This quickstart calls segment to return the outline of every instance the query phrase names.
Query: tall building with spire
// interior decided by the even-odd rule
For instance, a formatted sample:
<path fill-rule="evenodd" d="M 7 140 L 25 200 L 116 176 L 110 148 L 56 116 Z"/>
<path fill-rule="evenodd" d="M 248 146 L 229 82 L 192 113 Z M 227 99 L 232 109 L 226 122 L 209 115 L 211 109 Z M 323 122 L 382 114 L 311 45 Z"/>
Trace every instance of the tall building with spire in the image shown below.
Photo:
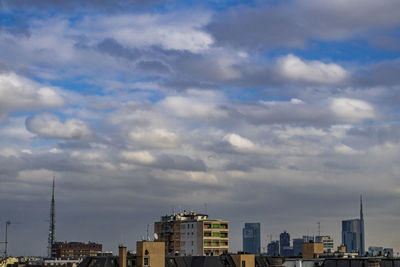
<path fill-rule="evenodd" d="M 361 255 L 365 255 L 365 240 L 364 223 L 363 210 L 362 195 L 360 195 L 360 236 L 360 249 Z"/>
<path fill-rule="evenodd" d="M 364 222 L 363 213 L 362 196 L 360 196 L 360 218 L 356 219 L 346 220 L 342 221 L 342 242 L 346 248 L 346 252 L 353 253 L 357 253 L 360 255 L 365 255 L 365 239 Z"/>
<path fill-rule="evenodd" d="M 53 175 L 52 192 L 51 202 L 50 211 L 50 223 L 49 227 L 48 244 L 48 257 L 51 258 L 55 258 L 54 248 L 55 238 L 55 178 Z"/>

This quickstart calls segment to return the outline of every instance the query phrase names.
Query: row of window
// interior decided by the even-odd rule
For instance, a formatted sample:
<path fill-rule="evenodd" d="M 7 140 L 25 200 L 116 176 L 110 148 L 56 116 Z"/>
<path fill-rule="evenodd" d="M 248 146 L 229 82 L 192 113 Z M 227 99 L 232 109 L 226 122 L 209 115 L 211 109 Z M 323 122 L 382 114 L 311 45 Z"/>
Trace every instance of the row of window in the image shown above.
<path fill-rule="evenodd" d="M 189 228 L 193 229 L 194 228 L 194 224 L 182 224 L 181 227 L 181 229 L 186 229 L 186 225 L 187 225 L 187 229 L 191 229 Z"/>
<path fill-rule="evenodd" d="M 221 232 L 223 233 L 217 232 L 204 232 L 204 236 L 207 237 L 215 237 L 228 238 L 228 233 Z"/>
<path fill-rule="evenodd" d="M 215 247 L 224 246 L 228 246 L 228 242 L 226 241 L 222 242 L 218 242 L 212 241 L 214 242 L 206 241 L 204 243 L 205 248 L 206 247 L 211 247 L 209 246 Z"/>

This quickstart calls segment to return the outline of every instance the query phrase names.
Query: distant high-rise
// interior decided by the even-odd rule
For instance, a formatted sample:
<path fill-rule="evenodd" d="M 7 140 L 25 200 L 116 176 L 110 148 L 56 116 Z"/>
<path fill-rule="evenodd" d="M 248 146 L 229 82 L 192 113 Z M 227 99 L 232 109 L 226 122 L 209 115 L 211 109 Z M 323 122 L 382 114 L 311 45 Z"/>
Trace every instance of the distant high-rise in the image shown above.
<path fill-rule="evenodd" d="M 297 256 L 302 255 L 302 245 L 305 241 L 304 242 L 303 238 L 294 238 L 293 241 L 293 256 Z"/>
<path fill-rule="evenodd" d="M 270 256 L 278 256 L 279 254 L 279 241 L 277 240 L 275 241 L 271 241 L 267 246 L 267 255 Z"/>
<path fill-rule="evenodd" d="M 362 199 L 362 195 L 360 195 L 360 235 L 361 233 L 360 242 L 360 249 L 361 255 L 365 255 L 365 236 L 364 225 L 363 208 Z"/>
<path fill-rule="evenodd" d="M 248 253 L 255 254 L 260 254 L 260 246 L 261 248 L 260 239 L 260 223 L 245 223 L 245 227 L 243 229 L 243 251 Z"/>
<path fill-rule="evenodd" d="M 285 250 L 286 252 L 289 248 L 290 250 L 290 234 L 285 231 L 284 232 L 280 234 L 280 254 L 281 256 L 285 256 Z"/>
<path fill-rule="evenodd" d="M 342 242 L 346 248 L 346 252 L 355 252 L 361 255 L 365 255 L 365 242 L 364 221 L 363 214 L 362 197 L 360 197 L 360 218 L 358 219 L 346 220 L 342 221 Z"/>

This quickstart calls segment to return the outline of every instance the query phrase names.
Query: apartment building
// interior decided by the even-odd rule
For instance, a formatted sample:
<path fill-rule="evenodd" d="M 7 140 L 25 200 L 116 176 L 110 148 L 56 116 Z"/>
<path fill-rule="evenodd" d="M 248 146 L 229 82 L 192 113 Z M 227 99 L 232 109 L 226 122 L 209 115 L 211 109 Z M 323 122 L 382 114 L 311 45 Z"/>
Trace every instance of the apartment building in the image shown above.
<path fill-rule="evenodd" d="M 166 245 L 166 255 L 191 255 L 195 256 L 212 255 L 219 255 L 228 252 L 229 244 L 229 223 L 226 221 L 208 219 L 208 215 L 204 214 L 198 214 L 192 211 L 188 212 L 185 212 L 177 214 L 162 216 L 161 221 L 155 223 L 154 232 L 158 234 L 159 241 L 164 241 Z"/>
<path fill-rule="evenodd" d="M 206 219 L 207 220 L 195 221 L 183 222 L 181 225 L 181 255 L 185 255 L 202 256 L 212 255 L 217 256 L 228 252 L 229 246 L 229 224 L 227 221 Z"/>

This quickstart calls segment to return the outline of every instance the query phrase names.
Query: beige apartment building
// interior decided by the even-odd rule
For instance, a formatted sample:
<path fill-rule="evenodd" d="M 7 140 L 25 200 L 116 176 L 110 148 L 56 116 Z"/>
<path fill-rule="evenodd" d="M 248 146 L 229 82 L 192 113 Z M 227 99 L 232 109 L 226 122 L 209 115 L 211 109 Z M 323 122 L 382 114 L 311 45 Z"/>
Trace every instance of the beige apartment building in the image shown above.
<path fill-rule="evenodd" d="M 208 219 L 208 215 L 204 214 L 198 214 L 192 211 L 171 215 L 162 216 L 161 221 L 155 223 L 154 232 L 158 234 L 159 241 L 164 241 L 166 245 L 166 255 L 191 255 L 195 256 L 212 255 L 219 255 L 228 252 L 229 246 L 229 222 L 221 220 L 212 219 Z"/>
<path fill-rule="evenodd" d="M 181 255 L 188 255 L 199 256 L 212 255 L 216 256 L 228 252 L 229 246 L 229 224 L 227 221 L 206 219 L 207 220 L 194 221 L 190 221 L 181 223 Z"/>

